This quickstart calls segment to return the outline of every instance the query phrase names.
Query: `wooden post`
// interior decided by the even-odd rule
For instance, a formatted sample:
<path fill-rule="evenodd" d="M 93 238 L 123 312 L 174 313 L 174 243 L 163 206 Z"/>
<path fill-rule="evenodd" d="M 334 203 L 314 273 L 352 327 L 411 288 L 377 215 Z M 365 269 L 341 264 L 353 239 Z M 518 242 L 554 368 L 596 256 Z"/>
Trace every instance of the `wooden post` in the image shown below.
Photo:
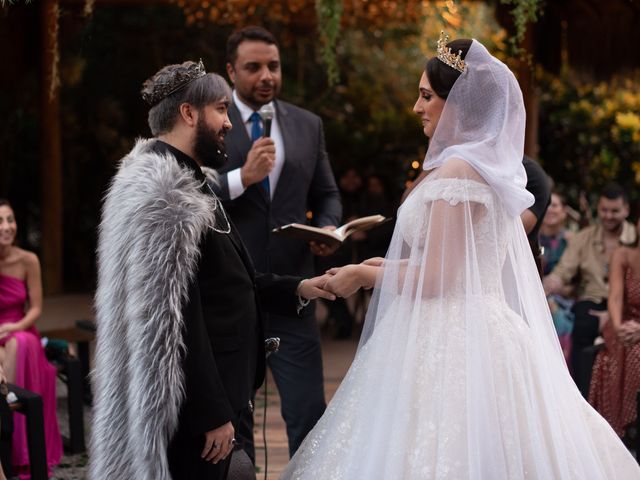
<path fill-rule="evenodd" d="M 526 112 L 526 118 L 525 141 L 524 150 L 526 154 L 536 159 L 539 150 L 538 139 L 539 113 L 539 105 L 538 96 L 535 86 L 535 73 L 533 65 L 535 49 L 534 38 L 534 30 L 532 24 L 528 24 L 524 39 L 521 45 L 524 57 L 519 63 L 517 76 L 523 95 Z"/>
<path fill-rule="evenodd" d="M 59 112 L 58 65 L 58 24 L 59 6 L 57 0 L 43 0 L 41 15 L 42 51 L 41 119 L 41 139 L 40 152 L 41 156 L 42 198 L 42 265 L 44 290 L 46 294 L 60 293 L 63 287 L 62 254 L 63 225 L 62 220 L 62 166 Z"/>

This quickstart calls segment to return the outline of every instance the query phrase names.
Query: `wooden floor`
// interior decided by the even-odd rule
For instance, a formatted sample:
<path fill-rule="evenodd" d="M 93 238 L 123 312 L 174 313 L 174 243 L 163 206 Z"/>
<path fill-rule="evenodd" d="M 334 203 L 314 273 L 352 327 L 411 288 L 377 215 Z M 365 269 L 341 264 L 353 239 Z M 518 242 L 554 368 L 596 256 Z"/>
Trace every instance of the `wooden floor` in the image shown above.
<path fill-rule="evenodd" d="M 268 465 L 267 480 L 277 480 L 289 460 L 285 426 L 280 414 L 280 404 L 278 394 L 272 378 L 268 375 L 268 394 L 267 401 L 266 434 L 268 449 Z M 51 296 L 45 298 L 42 318 L 38 320 L 38 328 L 43 331 L 74 326 L 76 320 L 84 318 L 93 319 L 92 298 L 86 294 Z M 352 362 L 357 346 L 357 340 L 334 340 L 324 339 L 322 344 L 324 365 L 325 393 L 327 402 L 331 399 Z M 265 480 L 265 455 L 262 428 L 264 416 L 264 386 L 256 398 L 255 424 L 256 454 L 258 472 L 257 480 Z M 85 477 L 86 455 L 64 456 L 61 467 L 56 470 L 56 478 L 77 480 Z M 320 323 L 324 320 L 326 313 L 322 308 L 318 308 Z M 86 434 L 91 427 L 90 414 L 87 410 Z"/>
<path fill-rule="evenodd" d="M 280 414 L 280 404 L 278 394 L 273 380 L 269 374 L 267 386 L 266 438 L 268 449 L 268 468 L 266 480 L 277 480 L 289 459 L 285 425 Z M 325 386 L 325 392 L 327 403 L 331 399 L 348 369 L 354 356 L 357 345 L 357 340 L 323 340 L 323 351 Z M 265 456 L 262 425 L 264 417 L 264 386 L 256 398 L 255 424 L 257 428 L 254 432 L 256 443 L 256 462 L 259 469 L 257 476 L 258 480 L 265 480 Z"/>

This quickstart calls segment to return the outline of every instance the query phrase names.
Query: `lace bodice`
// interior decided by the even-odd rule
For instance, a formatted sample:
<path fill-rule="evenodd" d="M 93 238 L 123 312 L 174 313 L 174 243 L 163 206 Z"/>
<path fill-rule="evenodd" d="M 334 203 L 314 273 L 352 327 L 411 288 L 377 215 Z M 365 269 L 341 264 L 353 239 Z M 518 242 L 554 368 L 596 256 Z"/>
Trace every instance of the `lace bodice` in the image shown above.
<path fill-rule="evenodd" d="M 508 215 L 490 186 L 475 180 L 454 178 L 438 178 L 431 180 L 427 179 L 409 196 L 398 212 L 398 220 L 399 230 L 405 243 L 410 246 L 424 245 L 424 239 L 428 236 L 434 237 L 433 228 L 445 228 L 441 235 L 445 242 L 463 237 L 465 246 L 463 254 L 469 258 L 463 259 L 477 264 L 480 279 L 481 291 L 475 293 L 492 294 L 501 293 L 501 271 L 506 255 Z M 466 284 L 463 273 L 458 268 L 456 284 L 464 290 Z M 433 210 L 437 201 L 445 201 L 451 208 Z M 444 258 L 445 269 L 443 274 L 447 275 L 446 266 L 454 263 L 452 258 Z M 433 215 L 443 215 L 447 217 L 436 222 Z M 455 216 L 464 218 L 456 221 Z M 462 259 L 456 258 L 458 265 Z"/>

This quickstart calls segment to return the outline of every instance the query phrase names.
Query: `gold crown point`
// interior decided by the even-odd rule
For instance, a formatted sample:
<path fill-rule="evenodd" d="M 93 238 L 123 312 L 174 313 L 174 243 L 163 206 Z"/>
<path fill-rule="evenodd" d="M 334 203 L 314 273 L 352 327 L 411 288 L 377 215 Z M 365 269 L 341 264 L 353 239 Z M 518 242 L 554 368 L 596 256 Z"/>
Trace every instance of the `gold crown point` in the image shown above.
<path fill-rule="evenodd" d="M 466 62 L 462 58 L 462 50 L 459 50 L 457 54 L 453 54 L 450 47 L 445 46 L 449 40 L 449 35 L 442 31 L 441 32 L 440 37 L 437 43 L 437 58 L 445 64 L 463 74 L 466 69 Z"/>

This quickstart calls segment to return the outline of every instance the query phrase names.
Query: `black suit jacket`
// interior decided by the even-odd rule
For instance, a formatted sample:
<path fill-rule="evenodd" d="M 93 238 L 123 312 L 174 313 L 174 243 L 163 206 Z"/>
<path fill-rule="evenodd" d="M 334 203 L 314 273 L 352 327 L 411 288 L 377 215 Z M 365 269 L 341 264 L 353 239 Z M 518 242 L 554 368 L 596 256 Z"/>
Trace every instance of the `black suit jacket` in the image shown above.
<path fill-rule="evenodd" d="M 296 316 L 297 297 L 294 293 L 301 278 L 256 273 L 250 258 L 233 224 L 228 233 L 221 233 L 210 228 L 201 241 L 197 274 L 191 281 L 188 295 L 183 306 L 185 356 L 183 369 L 185 377 L 185 400 L 181 409 L 177 438 L 192 438 L 235 420 L 242 409 L 246 407 L 254 392 L 263 383 L 265 368 L 263 310 L 286 315 Z M 203 182 L 203 191 L 211 194 L 201 170 L 193 160 L 172 147 L 159 143 L 156 149 L 173 154 L 182 166 L 193 170 L 195 177 Z M 226 225 L 222 212 L 217 208 L 216 229 L 223 230 Z"/>
<path fill-rule="evenodd" d="M 301 278 L 276 276 L 271 274 L 254 274 L 252 263 L 234 227 L 226 234 L 210 231 L 202 242 L 198 276 L 191 282 L 189 300 L 184 309 L 186 355 L 185 359 L 186 399 L 183 410 L 183 419 L 192 434 L 203 433 L 235 419 L 240 410 L 246 407 L 254 392 L 263 383 L 265 368 L 263 310 L 290 316 L 296 315 L 296 301 L 295 290 Z"/>
<path fill-rule="evenodd" d="M 243 165 L 252 144 L 237 107 L 233 103 L 228 110 L 233 127 L 225 139 L 229 161 L 220 171 L 221 179 L 217 192 L 223 200 L 228 213 L 234 221 L 258 271 L 309 276 L 313 274 L 313 257 L 306 242 L 272 235 L 271 231 L 276 227 L 292 223 L 310 223 L 316 226 L 339 225 L 342 213 L 340 197 L 326 151 L 322 120 L 310 112 L 277 99 L 274 104 L 277 112 L 276 117 L 283 137 L 285 160 L 278 183 L 274 187 L 274 196 L 271 201 L 259 183 L 249 186 L 243 194 L 236 199 L 230 200 L 226 173 Z M 314 215 L 310 222 L 307 218 L 307 211 L 311 211 Z"/>

